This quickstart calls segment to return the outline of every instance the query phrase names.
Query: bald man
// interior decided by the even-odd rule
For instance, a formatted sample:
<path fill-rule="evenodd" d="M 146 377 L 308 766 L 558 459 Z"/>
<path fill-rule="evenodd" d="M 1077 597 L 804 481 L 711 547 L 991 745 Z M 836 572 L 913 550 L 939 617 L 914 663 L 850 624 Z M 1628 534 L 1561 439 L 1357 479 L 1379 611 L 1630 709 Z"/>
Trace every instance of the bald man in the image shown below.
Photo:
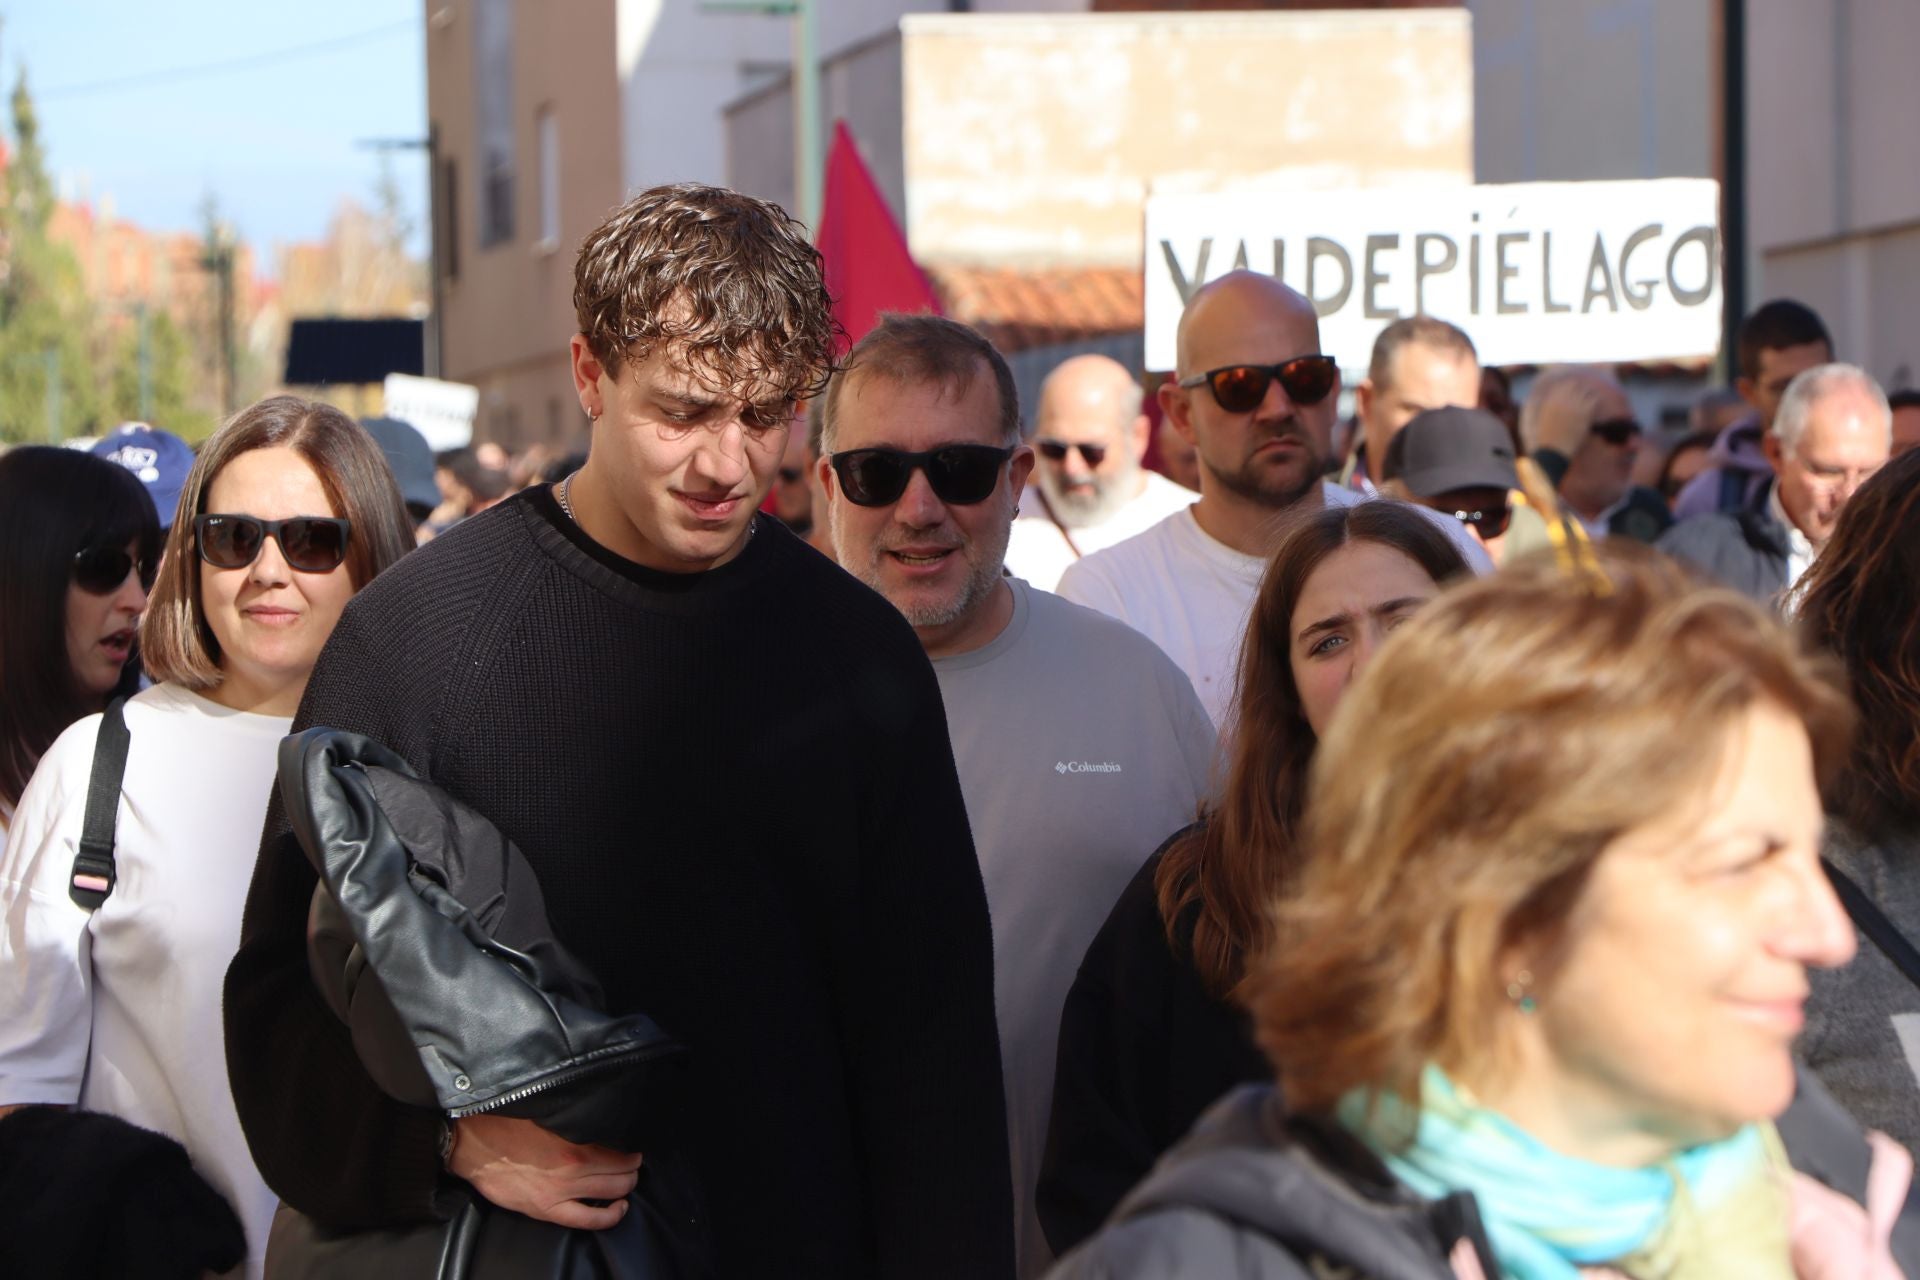
<path fill-rule="evenodd" d="M 1059 594 L 1124 621 L 1152 639 L 1187 672 L 1216 726 L 1224 726 L 1231 708 L 1234 667 L 1247 615 L 1269 557 L 1284 534 L 1286 513 L 1368 501 L 1363 494 L 1325 480 L 1340 381 L 1336 363 L 1320 351 L 1317 315 L 1307 298 L 1268 275 L 1239 270 L 1208 283 L 1191 296 L 1176 334 L 1176 379 L 1159 389 L 1160 404 L 1177 434 L 1194 444 L 1200 471 L 1200 499 L 1140 535 L 1073 563 L 1060 578 Z M 1491 567 L 1486 553 L 1458 521 L 1417 507 L 1445 529 L 1479 572 Z"/>
<path fill-rule="evenodd" d="M 1054 591 L 1065 568 L 1081 558 L 1141 533 L 1194 502 L 1195 493 L 1142 466 L 1149 442 L 1150 421 L 1141 408 L 1141 388 L 1124 366 L 1109 357 L 1093 354 L 1073 357 L 1055 368 L 1042 385 L 1032 441 L 1036 453 L 1035 482 L 1025 490 L 1004 561 L 1010 573 L 1043 590 Z"/>

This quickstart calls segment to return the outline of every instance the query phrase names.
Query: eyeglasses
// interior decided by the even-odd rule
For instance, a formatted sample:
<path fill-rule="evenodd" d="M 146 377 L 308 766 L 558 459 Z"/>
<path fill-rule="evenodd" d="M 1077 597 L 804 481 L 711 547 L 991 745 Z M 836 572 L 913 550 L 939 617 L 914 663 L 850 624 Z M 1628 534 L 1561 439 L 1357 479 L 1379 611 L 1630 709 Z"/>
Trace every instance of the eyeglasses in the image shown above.
<path fill-rule="evenodd" d="M 107 547 L 90 547 L 77 552 L 72 563 L 72 583 L 84 591 L 97 596 L 107 596 L 116 593 L 136 569 L 136 559 L 123 548 Z M 156 567 L 152 561 L 143 559 L 137 563 L 142 590 L 150 590 L 154 580 Z"/>
<path fill-rule="evenodd" d="M 1636 420 L 1629 418 L 1616 418 L 1593 423 L 1589 429 L 1592 435 L 1615 447 L 1623 447 L 1640 436 L 1642 429 Z"/>
<path fill-rule="evenodd" d="M 1512 510 L 1510 504 L 1503 504 L 1495 508 L 1452 510 L 1449 514 L 1478 533 L 1483 540 L 1497 538 L 1506 532 L 1510 523 Z"/>
<path fill-rule="evenodd" d="M 194 519 L 197 550 L 204 561 L 220 569 L 245 568 L 257 559 L 269 535 L 275 539 L 288 566 L 304 573 L 327 573 L 339 567 L 347 554 L 351 525 L 347 519 L 300 516 L 277 521 L 236 514 L 201 514 Z"/>
<path fill-rule="evenodd" d="M 834 454 L 830 460 L 844 494 L 852 503 L 865 507 L 886 506 L 898 500 L 905 490 L 915 470 L 923 470 L 935 495 L 944 503 L 963 506 L 977 504 L 994 493 L 1002 470 L 1015 449 L 971 444 L 956 444 L 918 453 L 889 448 L 865 448 Z"/>
<path fill-rule="evenodd" d="M 1178 381 L 1181 388 L 1194 388 L 1206 383 L 1220 407 L 1230 413 L 1250 413 L 1261 404 L 1272 382 L 1277 378 L 1289 399 L 1299 406 L 1317 404 L 1332 391 L 1337 375 L 1337 364 L 1332 356 L 1310 353 L 1273 365 L 1233 365 L 1219 368 Z"/>
<path fill-rule="evenodd" d="M 1102 464 L 1108 452 L 1108 446 L 1094 443 L 1078 442 L 1071 443 L 1047 438 L 1035 439 L 1034 446 L 1037 452 L 1050 462 L 1059 463 L 1064 461 L 1070 452 L 1077 450 L 1087 468 L 1096 469 Z"/>

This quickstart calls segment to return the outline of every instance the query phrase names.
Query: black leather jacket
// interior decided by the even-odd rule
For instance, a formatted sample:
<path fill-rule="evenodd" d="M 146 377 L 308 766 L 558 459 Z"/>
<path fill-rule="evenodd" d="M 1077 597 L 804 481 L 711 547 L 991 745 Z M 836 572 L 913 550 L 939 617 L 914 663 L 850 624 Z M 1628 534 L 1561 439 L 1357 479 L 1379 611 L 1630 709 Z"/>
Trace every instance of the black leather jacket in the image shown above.
<path fill-rule="evenodd" d="M 521 852 L 482 815 L 418 776 L 401 757 L 359 735 L 317 727 L 283 741 L 278 783 L 292 828 L 320 878 L 309 913 L 309 961 L 317 989 L 349 1029 L 362 1064 L 382 1090 L 403 1102 L 435 1108 L 450 1120 L 490 1113 L 527 1119 L 572 1142 L 649 1154 L 631 1221 L 646 1220 L 682 1262 L 611 1274 L 689 1275 L 701 1249 L 691 1182 L 670 1157 L 656 1158 L 679 1108 L 686 1048 L 642 1014 L 607 1014 L 599 982 L 552 934 L 539 884 Z"/>

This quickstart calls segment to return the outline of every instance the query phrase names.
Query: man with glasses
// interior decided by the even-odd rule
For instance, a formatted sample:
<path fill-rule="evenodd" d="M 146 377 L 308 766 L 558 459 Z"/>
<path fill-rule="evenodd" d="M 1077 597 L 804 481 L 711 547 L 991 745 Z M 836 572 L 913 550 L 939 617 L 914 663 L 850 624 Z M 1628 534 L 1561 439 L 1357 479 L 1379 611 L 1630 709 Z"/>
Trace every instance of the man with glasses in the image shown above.
<path fill-rule="evenodd" d="M 538 880 L 555 936 L 594 969 L 612 1014 L 644 1013 L 690 1049 L 686 1088 L 657 1151 L 629 1153 L 571 1144 L 533 1123 L 495 1113 L 452 1119 L 383 1094 L 310 979 L 305 945 L 315 874 L 275 804 L 225 991 L 230 1072 L 250 1147 L 273 1190 L 324 1226 L 362 1230 L 443 1218 L 454 1181 L 507 1210 L 594 1231 L 623 1221 L 645 1157 L 679 1157 L 696 1175 L 719 1280 L 780 1276 L 966 1280 L 1011 1274 L 1013 1259 L 1005 1117 L 994 1015 L 992 932 L 934 672 L 898 614 L 757 510 L 777 477 L 797 403 L 822 389 L 837 336 L 816 250 L 777 205 L 690 183 L 639 193 L 588 236 L 576 259 L 571 364 L 579 404 L 594 425 L 583 466 L 457 526 L 376 579 L 346 611 L 313 675 L 296 729 L 324 725 L 373 737 L 488 819 L 520 847 Z"/>
<path fill-rule="evenodd" d="M 892 315 L 861 340 L 824 398 L 822 465 L 828 520 L 840 564 L 892 602 L 913 626 L 935 666 L 992 918 L 996 993 L 1013 1173 L 1020 1276 L 1038 1276 L 1052 1260 L 1034 1212 L 1034 1190 L 1046 1135 L 1060 1016 L 1078 965 L 1110 908 L 1155 845 L 1193 818 L 1208 787 L 1215 737 L 1188 679 L 1167 657 L 1134 631 L 1005 574 L 1001 562 L 1034 452 L 1021 442 L 1015 387 L 1005 361 L 984 338 L 964 325 L 938 317 Z"/>
<path fill-rule="evenodd" d="M 1141 387 L 1120 363 L 1100 354 L 1073 356 L 1052 371 L 1042 385 L 1034 423 L 1035 481 L 1024 493 L 1007 552 L 1008 570 L 1042 590 L 1054 591 L 1061 574 L 1075 560 L 1136 535 L 1194 502 L 1194 493 L 1142 465 L 1149 443 L 1151 422 L 1141 410 Z"/>
<path fill-rule="evenodd" d="M 1506 533 L 1512 516 L 1511 492 L 1519 488 L 1511 436 L 1500 419 L 1481 409 L 1450 407 L 1419 412 L 1394 435 L 1385 452 L 1381 484 L 1392 496 L 1402 496 L 1457 521 L 1493 554 Z"/>
<path fill-rule="evenodd" d="M 1200 472 L 1200 499 L 1138 536 L 1076 562 L 1063 574 L 1058 593 L 1127 623 L 1154 641 L 1188 674 L 1215 724 L 1224 727 L 1232 699 L 1233 675 L 1244 624 L 1268 558 L 1285 532 L 1285 513 L 1367 501 L 1364 494 L 1325 480 L 1340 379 L 1335 359 L 1320 351 L 1317 315 L 1307 298 L 1268 275 L 1238 270 L 1208 283 L 1190 297 L 1176 335 L 1176 379 L 1158 390 L 1168 423 L 1195 446 Z M 1490 566 L 1485 552 L 1454 520 L 1434 515 L 1479 569 Z"/>
<path fill-rule="evenodd" d="M 1624 390 L 1610 374 L 1588 367 L 1566 366 L 1543 373 L 1535 382 L 1522 409 L 1520 430 L 1531 456 L 1557 491 L 1561 502 L 1592 539 L 1620 536 L 1651 543 L 1672 523 L 1665 501 L 1654 491 L 1631 483 L 1643 433 Z"/>
<path fill-rule="evenodd" d="M 1885 393 L 1866 372 L 1849 364 L 1829 363 L 1803 371 L 1788 385 L 1761 445 L 1773 476 L 1745 509 L 1732 513 L 1711 512 L 1680 522 L 1659 542 L 1660 549 L 1692 563 L 1711 576 L 1763 602 L 1776 604 L 1799 580 L 1827 542 L 1847 501 L 1889 458 L 1892 445 L 1892 415 Z"/>

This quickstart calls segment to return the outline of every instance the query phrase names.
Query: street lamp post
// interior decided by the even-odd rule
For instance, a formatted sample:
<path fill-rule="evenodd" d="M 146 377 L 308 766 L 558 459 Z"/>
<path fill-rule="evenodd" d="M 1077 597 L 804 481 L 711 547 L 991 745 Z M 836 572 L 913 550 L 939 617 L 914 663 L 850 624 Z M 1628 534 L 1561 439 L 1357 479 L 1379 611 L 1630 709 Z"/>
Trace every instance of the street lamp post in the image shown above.
<path fill-rule="evenodd" d="M 430 302 L 423 342 L 423 368 L 427 377 L 438 378 L 443 377 L 443 286 L 441 264 L 438 145 L 439 139 L 437 124 L 431 124 L 426 138 L 380 138 L 358 140 L 356 146 L 377 151 L 422 150 L 427 159 L 429 278 Z"/>
<path fill-rule="evenodd" d="M 811 230 L 819 217 L 821 201 L 821 117 L 818 44 L 818 0 L 703 0 L 703 8 L 710 11 L 786 16 L 793 18 L 793 67 L 791 79 L 795 134 L 795 199 L 801 219 Z"/>

